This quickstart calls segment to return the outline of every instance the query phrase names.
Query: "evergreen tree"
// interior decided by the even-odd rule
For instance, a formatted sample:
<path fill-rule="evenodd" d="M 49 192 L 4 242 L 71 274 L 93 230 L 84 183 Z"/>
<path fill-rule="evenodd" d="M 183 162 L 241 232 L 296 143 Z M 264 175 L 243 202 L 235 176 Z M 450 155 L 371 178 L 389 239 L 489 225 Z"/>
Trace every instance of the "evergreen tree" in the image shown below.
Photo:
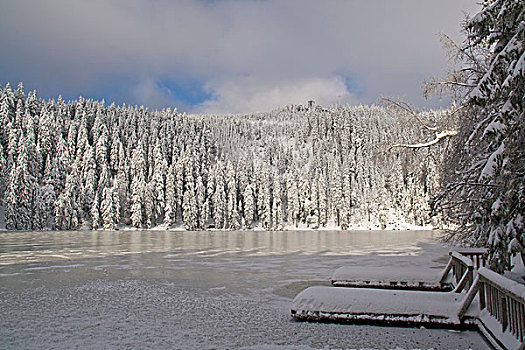
<path fill-rule="evenodd" d="M 112 189 L 110 187 L 106 187 L 103 191 L 103 199 L 100 206 L 102 219 L 103 223 L 103 228 L 106 230 L 114 230 L 116 227 L 116 209 L 114 206 Z"/>
<path fill-rule="evenodd" d="M 181 156 L 177 161 L 175 165 L 175 173 L 176 183 L 175 190 L 177 207 L 175 219 L 175 222 L 177 222 L 177 217 L 182 214 L 183 193 L 184 191 L 184 162 L 183 164 L 184 159 Z"/>
<path fill-rule="evenodd" d="M 243 191 L 244 211 L 244 217 L 246 228 L 250 229 L 252 226 L 255 213 L 255 210 L 254 195 L 251 184 L 248 183 L 245 188 L 244 193 Z"/>
<path fill-rule="evenodd" d="M 341 175 L 339 169 L 338 164 L 332 162 L 331 167 L 332 171 L 331 176 L 331 182 L 330 186 L 331 192 L 330 196 L 331 196 L 332 207 L 333 217 L 335 222 L 338 227 L 341 223 L 341 212 L 343 205 L 342 185 L 341 180 Z"/>
<path fill-rule="evenodd" d="M 288 224 L 293 225 L 296 227 L 298 226 L 299 218 L 299 209 L 300 211 L 299 202 L 299 195 L 296 181 L 295 177 L 292 173 L 288 173 L 287 182 L 287 201 L 288 205 L 287 206 L 288 210 L 287 215 Z"/>
<path fill-rule="evenodd" d="M 120 166 L 120 162 L 124 160 L 124 154 L 121 154 L 124 152 L 122 144 L 120 140 L 118 129 L 114 126 L 112 133 L 109 160 L 110 167 L 113 172 L 117 172 Z"/>
<path fill-rule="evenodd" d="M 130 219 L 133 226 L 140 229 L 144 223 L 145 207 L 143 201 L 143 197 L 146 190 L 146 182 L 145 178 L 146 166 L 142 144 L 141 142 L 134 150 L 132 156 L 131 168 L 132 178 L 131 188 L 132 192 L 131 205 L 131 215 Z"/>
<path fill-rule="evenodd" d="M 147 228 L 150 228 L 156 225 L 156 220 L 154 200 L 155 200 L 154 184 L 151 181 L 144 186 L 142 194 L 143 196 L 143 206 L 145 222 Z"/>
<path fill-rule="evenodd" d="M 196 206 L 198 219 L 198 223 L 197 227 L 202 229 L 206 229 L 206 223 L 208 219 L 208 211 L 207 209 L 205 189 L 201 176 L 198 176 L 196 180 L 195 196 L 196 202 Z"/>
<path fill-rule="evenodd" d="M 66 176 L 66 179 L 64 189 L 55 202 L 55 227 L 60 230 L 69 230 L 78 228 L 81 220 L 81 210 L 79 206 L 79 201 L 77 200 L 79 196 L 79 181 L 78 183 L 79 175 L 76 166 L 73 166 L 72 172 Z"/>
<path fill-rule="evenodd" d="M 264 164 L 259 170 L 259 178 L 257 194 L 257 211 L 260 223 L 262 227 L 266 229 L 270 228 L 271 220 L 271 208 L 270 185 L 270 179 L 267 167 Z"/>
<path fill-rule="evenodd" d="M 343 179 L 343 203 L 341 215 L 341 230 L 347 230 L 349 226 L 350 220 L 350 213 L 352 205 L 351 196 L 351 185 L 350 180 L 351 176 L 348 168 L 345 168 Z"/>
<path fill-rule="evenodd" d="M 214 216 L 213 216 L 216 228 L 223 228 L 225 223 L 226 204 L 226 198 L 224 180 L 222 168 L 222 164 L 219 162 L 217 165 L 215 172 L 215 189 L 214 193 L 212 197 L 213 205 L 214 213 L 213 211 Z"/>
<path fill-rule="evenodd" d="M 154 201 L 154 216 L 157 218 L 163 217 L 164 213 L 166 201 L 165 196 L 165 178 L 167 170 L 167 162 L 164 157 L 160 145 L 158 139 L 154 151 L 154 167 L 152 179 L 152 183 L 154 194 L 153 193 Z"/>
<path fill-rule="evenodd" d="M 35 199 L 34 216 L 33 223 L 34 221 L 34 229 L 43 230 L 47 229 L 51 226 L 50 222 L 49 222 L 53 212 L 56 195 L 52 184 L 45 184 L 38 187 Z"/>
<path fill-rule="evenodd" d="M 306 218 L 309 214 L 310 204 L 310 183 L 307 178 L 305 174 L 300 174 L 298 180 L 297 192 L 298 194 L 299 214 L 299 218 L 301 222 L 306 223 Z"/>
<path fill-rule="evenodd" d="M 183 205 L 183 219 L 186 230 L 195 230 L 198 224 L 197 221 L 196 205 L 192 185 L 184 192 Z"/>
<path fill-rule="evenodd" d="M 132 182 L 132 187 L 131 209 L 131 215 L 130 219 L 133 226 L 137 228 L 141 228 L 144 222 L 143 217 L 144 217 L 142 199 L 142 195 L 145 185 L 144 181 L 139 180 Z"/>
<path fill-rule="evenodd" d="M 0 144 L 0 205 L 2 205 L 2 199 L 4 198 L 4 194 L 6 190 L 8 182 L 8 171 L 7 160 L 4 154 L 4 150 L 1 143 Z"/>
<path fill-rule="evenodd" d="M 35 197 L 37 188 L 36 179 L 29 170 L 29 164 L 28 149 L 22 141 L 19 145 L 19 153 L 16 165 L 12 168 L 6 206 L 6 228 L 11 229 L 32 229 L 33 227 Z"/>
<path fill-rule="evenodd" d="M 244 208 L 243 201 L 244 203 L 243 195 L 247 186 L 249 182 L 249 180 L 246 168 L 246 163 L 244 159 L 245 158 L 241 158 L 237 166 L 237 173 L 238 187 L 239 199 L 240 199 L 238 207 L 239 212 L 242 213 L 244 212 Z"/>
<path fill-rule="evenodd" d="M 273 228 L 275 230 L 282 230 L 283 226 L 283 217 L 282 198 L 281 185 L 279 176 L 278 172 L 275 172 L 273 180 L 273 201 L 272 206 Z"/>
<path fill-rule="evenodd" d="M 5 87 L 0 96 L 0 144 L 3 148 L 7 148 L 8 138 L 8 131 L 7 127 L 10 122 L 14 119 L 14 95 L 12 91 L 9 83 L 7 83 Z"/>
<path fill-rule="evenodd" d="M 96 193 L 93 201 L 90 213 L 91 215 L 92 223 L 91 225 L 93 230 L 97 230 L 100 226 L 100 219 L 99 202 L 99 198 L 98 193 Z"/>
<path fill-rule="evenodd" d="M 84 184 L 83 199 L 83 209 L 85 213 L 89 213 L 89 215 L 86 215 L 86 225 L 89 220 L 91 225 L 93 221 L 91 218 L 91 210 L 97 189 L 97 181 L 96 166 L 93 148 L 88 145 L 84 154 L 83 165 L 84 174 L 83 177 Z"/>
<path fill-rule="evenodd" d="M 236 206 L 233 207 L 230 218 L 230 229 L 236 231 L 240 229 L 241 227 L 241 219 Z"/>
<path fill-rule="evenodd" d="M 227 162 L 225 171 L 226 193 L 227 204 L 226 207 L 226 213 L 225 215 L 228 223 L 231 228 L 233 218 L 232 218 L 234 210 L 237 213 L 237 188 L 234 168 L 231 162 Z M 238 213 L 235 214 L 238 216 Z"/>
<path fill-rule="evenodd" d="M 127 160 L 124 156 L 122 145 L 119 154 L 122 154 L 121 159 L 119 162 L 119 166 L 116 177 L 116 181 L 118 184 L 118 192 L 120 207 L 120 216 L 122 224 L 129 224 L 130 212 L 129 204 L 130 202 L 129 177 L 129 167 L 127 163 Z"/>
<path fill-rule="evenodd" d="M 176 209 L 175 190 L 175 180 L 174 169 L 173 164 L 168 171 L 166 178 L 166 191 L 165 195 L 166 201 L 164 219 L 164 223 L 168 228 L 172 226 L 175 222 Z"/>
<path fill-rule="evenodd" d="M 111 188 L 111 198 L 113 203 L 112 204 L 114 209 L 115 227 L 119 223 L 121 219 L 121 214 L 120 216 L 121 211 L 121 207 L 119 191 L 119 186 L 118 179 L 113 180 L 113 185 Z"/>
<path fill-rule="evenodd" d="M 328 217 L 327 192 L 328 190 L 327 185 L 327 181 L 324 172 L 320 172 L 318 185 L 319 187 L 318 193 L 319 211 L 319 226 L 325 227 L 327 223 Z M 346 206 L 345 204 L 345 209 L 350 209 Z"/>
<path fill-rule="evenodd" d="M 453 234 L 456 239 L 472 244 L 490 247 L 491 266 L 499 271 L 510 267 L 509 252 L 519 251 L 525 261 L 525 221 L 523 217 L 525 210 L 525 124 L 524 112 L 525 88 L 525 5 L 523 1 L 499 0 L 484 2 L 482 10 L 465 24 L 468 41 L 455 55 L 464 62 L 460 70 L 453 72 L 455 86 L 467 87 L 466 97 L 459 123 L 459 128 L 453 149 L 443 169 L 449 170 L 445 176 L 445 185 L 442 195 L 434 201 L 435 208 L 444 210 L 459 227 Z"/>
<path fill-rule="evenodd" d="M 8 141 L 7 144 L 7 165 L 9 173 L 15 166 L 16 161 L 18 157 L 18 146 L 20 137 L 22 132 L 20 128 L 13 124 L 14 123 L 9 122 L 7 126 Z"/>

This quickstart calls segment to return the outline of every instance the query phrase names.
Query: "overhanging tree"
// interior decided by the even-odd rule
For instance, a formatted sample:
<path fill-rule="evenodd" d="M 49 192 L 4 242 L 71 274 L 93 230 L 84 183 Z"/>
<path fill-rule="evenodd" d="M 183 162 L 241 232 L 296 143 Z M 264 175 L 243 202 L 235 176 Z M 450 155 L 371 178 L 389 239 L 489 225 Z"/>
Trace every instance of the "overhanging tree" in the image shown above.
<path fill-rule="evenodd" d="M 467 35 L 465 45 L 457 50 L 457 57 L 463 61 L 463 66 L 453 72 L 452 78 L 444 82 L 432 82 L 429 87 L 448 86 L 459 87 L 464 92 L 457 133 L 453 140 L 453 146 L 445 166 L 444 184 L 442 192 L 433 203 L 434 209 L 446 212 L 458 228 L 451 233 L 453 238 L 473 245 L 489 247 L 492 267 L 500 271 L 510 266 L 509 254 L 519 252 L 524 259 L 525 199 L 525 118 L 524 114 L 525 94 L 525 2 L 512 0 L 492 0 L 483 2 L 482 10 L 463 25 Z"/>

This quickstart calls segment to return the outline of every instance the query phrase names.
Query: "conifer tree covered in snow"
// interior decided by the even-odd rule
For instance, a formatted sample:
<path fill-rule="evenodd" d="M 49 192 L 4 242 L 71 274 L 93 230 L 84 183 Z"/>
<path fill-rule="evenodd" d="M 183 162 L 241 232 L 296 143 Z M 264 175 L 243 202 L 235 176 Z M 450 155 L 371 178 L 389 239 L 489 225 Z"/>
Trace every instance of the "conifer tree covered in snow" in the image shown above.
<path fill-rule="evenodd" d="M 48 101 L 38 99 L 35 92 L 25 93 L 22 84 L 14 91 L 8 83 L 0 92 L 0 205 L 4 208 L 6 229 L 21 230 L 55 229 L 60 230 L 115 228 L 125 224 L 137 228 L 168 227 L 184 227 L 190 230 L 214 228 L 236 230 L 242 228 L 282 229 L 286 227 L 306 227 L 308 218 L 316 217 L 317 226 L 338 226 L 345 229 L 353 225 L 379 225 L 380 213 L 386 212 L 391 227 L 398 223 L 429 223 L 428 197 L 435 192 L 440 174 L 441 146 L 423 151 L 399 149 L 388 151 L 389 145 L 399 142 L 413 142 L 428 135 L 409 116 L 388 114 L 386 108 L 337 106 L 326 109 L 292 105 L 269 112 L 240 115 L 185 115 L 169 109 L 151 112 L 142 107 L 116 106 L 82 98 L 67 103 L 61 99 Z M 440 111 L 429 113 L 429 118 L 439 118 Z"/>
<path fill-rule="evenodd" d="M 206 200 L 206 190 L 204 184 L 202 180 L 202 176 L 198 175 L 196 180 L 195 191 L 195 195 L 197 215 L 198 218 L 197 227 L 201 229 L 205 229 L 208 218 L 208 206 Z"/>
<path fill-rule="evenodd" d="M 172 226 L 175 222 L 176 209 L 175 194 L 175 178 L 174 169 L 172 166 L 168 171 L 166 177 L 165 202 L 164 223 L 168 228 Z"/>
<path fill-rule="evenodd" d="M 254 194 L 253 193 L 252 186 L 248 183 L 245 188 L 243 193 L 244 207 L 244 215 L 245 225 L 247 229 L 251 229 L 254 218 L 255 212 Z"/>
<path fill-rule="evenodd" d="M 484 1 L 482 10 L 465 24 L 467 40 L 463 47 L 456 47 L 455 58 L 463 64 L 451 74 L 452 79 L 442 84 L 458 87 L 465 97 L 459 119 L 459 129 L 445 167 L 443 191 L 434 203 L 435 208 L 446 213 L 459 227 L 453 232 L 454 238 L 474 245 L 489 246 L 493 268 L 500 270 L 510 267 L 508 254 L 519 251 L 525 259 L 525 109 L 525 5 L 524 1 L 504 0 Z M 438 83 L 433 82 L 430 87 L 435 87 Z"/>
<path fill-rule="evenodd" d="M 273 197 L 272 206 L 273 228 L 276 230 L 281 230 L 283 226 L 282 202 L 282 198 L 280 178 L 279 174 L 276 172 L 273 178 L 273 188 L 272 199 Z"/>

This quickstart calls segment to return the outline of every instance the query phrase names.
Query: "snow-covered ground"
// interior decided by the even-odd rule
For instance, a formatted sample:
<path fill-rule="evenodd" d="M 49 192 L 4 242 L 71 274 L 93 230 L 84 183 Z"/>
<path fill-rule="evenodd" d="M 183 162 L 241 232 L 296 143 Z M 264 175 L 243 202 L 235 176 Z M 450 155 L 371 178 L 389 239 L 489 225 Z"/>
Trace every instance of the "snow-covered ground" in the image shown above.
<path fill-rule="evenodd" d="M 92 348 L 275 349 L 360 348 L 419 349 L 481 349 L 488 348 L 482 337 L 476 332 L 346 325 L 301 323 L 291 320 L 290 309 L 293 297 L 310 285 L 329 285 L 330 276 L 338 267 L 346 265 L 377 266 L 421 266 L 441 271 L 447 262 L 448 248 L 436 243 L 438 235 L 435 231 L 352 231 L 224 232 L 130 231 L 109 232 L 72 232 L 0 233 L 0 330 L 1 348 Z"/>

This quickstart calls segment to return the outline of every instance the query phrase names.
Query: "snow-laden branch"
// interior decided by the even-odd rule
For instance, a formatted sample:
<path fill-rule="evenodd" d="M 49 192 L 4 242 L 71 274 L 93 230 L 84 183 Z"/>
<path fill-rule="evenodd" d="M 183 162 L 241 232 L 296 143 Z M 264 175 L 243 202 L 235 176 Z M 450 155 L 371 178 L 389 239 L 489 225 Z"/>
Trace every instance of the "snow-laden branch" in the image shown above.
<path fill-rule="evenodd" d="M 453 130 L 446 130 L 444 131 L 438 132 L 436 133 L 436 137 L 432 140 L 428 142 L 424 143 L 412 144 L 398 144 L 392 145 L 389 149 L 402 147 L 403 148 L 412 148 L 412 149 L 429 147 L 436 144 L 442 140 L 448 137 L 455 136 L 457 135 L 457 131 Z"/>
<path fill-rule="evenodd" d="M 441 130 L 436 126 L 430 126 L 425 123 L 420 117 L 418 113 L 411 108 L 406 102 L 400 101 L 395 101 L 391 99 L 387 98 L 382 98 L 382 100 L 403 110 L 407 112 L 411 115 L 418 121 L 421 126 L 427 130 L 435 132 L 435 138 L 432 140 L 424 143 L 410 144 L 396 144 L 389 147 L 389 151 L 393 148 L 411 148 L 413 149 L 429 147 L 438 143 L 443 139 L 457 135 L 459 133 L 455 130 Z M 447 114 L 448 119 L 464 108 L 464 103 L 448 113 Z"/>

